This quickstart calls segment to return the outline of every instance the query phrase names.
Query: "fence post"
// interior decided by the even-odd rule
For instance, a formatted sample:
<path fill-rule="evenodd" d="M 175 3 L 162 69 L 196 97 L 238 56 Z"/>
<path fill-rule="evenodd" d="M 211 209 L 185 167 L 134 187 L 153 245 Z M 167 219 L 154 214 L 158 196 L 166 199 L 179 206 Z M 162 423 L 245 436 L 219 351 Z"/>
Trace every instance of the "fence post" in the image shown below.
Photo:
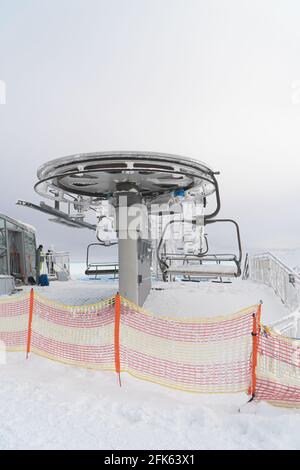
<path fill-rule="evenodd" d="M 114 335 L 114 342 L 115 364 L 115 370 L 118 375 L 119 384 L 121 387 L 120 366 L 120 316 L 121 304 L 121 300 L 119 292 L 118 292 L 115 297 L 115 314 Z"/>
<path fill-rule="evenodd" d="M 262 301 L 260 301 L 256 313 L 253 313 L 253 320 L 252 343 L 252 361 L 251 380 L 251 384 L 249 392 L 250 392 L 251 396 L 251 397 L 250 401 L 254 399 L 256 390 L 256 372 L 257 362 L 258 348 L 260 323 L 261 319 L 261 315 Z"/>
<path fill-rule="evenodd" d="M 31 343 L 32 322 L 33 316 L 34 296 L 34 290 L 32 287 L 30 291 L 29 311 L 28 327 L 27 340 L 27 346 L 26 359 L 28 359 L 30 351 Z"/>

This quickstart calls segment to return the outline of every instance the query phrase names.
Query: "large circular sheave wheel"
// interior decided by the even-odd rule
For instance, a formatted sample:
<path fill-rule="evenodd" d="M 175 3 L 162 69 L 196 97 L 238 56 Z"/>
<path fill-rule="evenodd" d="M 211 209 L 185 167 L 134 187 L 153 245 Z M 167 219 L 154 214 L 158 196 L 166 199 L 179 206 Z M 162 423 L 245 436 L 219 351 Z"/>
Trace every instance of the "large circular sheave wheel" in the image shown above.
<path fill-rule="evenodd" d="M 99 152 L 70 156 L 50 161 L 39 168 L 38 173 L 38 182 L 34 187 L 40 195 L 50 197 L 60 192 L 85 196 L 95 198 L 105 199 L 111 197 L 116 191 L 121 182 L 134 185 L 145 198 L 150 200 L 162 194 L 171 192 L 179 189 L 186 190 L 196 187 L 202 188 L 204 195 L 212 194 L 216 188 L 216 182 L 213 171 L 206 165 L 196 160 L 176 155 L 148 152 Z"/>

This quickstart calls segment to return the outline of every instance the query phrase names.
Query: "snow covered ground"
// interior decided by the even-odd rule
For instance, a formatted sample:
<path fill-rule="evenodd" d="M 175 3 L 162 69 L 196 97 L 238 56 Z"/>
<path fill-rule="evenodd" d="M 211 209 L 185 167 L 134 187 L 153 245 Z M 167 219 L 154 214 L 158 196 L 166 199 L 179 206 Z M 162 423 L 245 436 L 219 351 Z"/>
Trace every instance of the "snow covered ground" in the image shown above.
<path fill-rule="evenodd" d="M 231 284 L 224 284 L 209 282 L 194 283 L 186 282 L 175 282 L 171 283 L 153 282 L 153 288 L 144 305 L 145 309 L 157 315 L 165 315 L 173 317 L 185 317 L 200 316 L 204 317 L 230 314 L 257 303 L 263 299 L 263 322 L 269 323 L 288 315 L 290 312 L 275 294 L 271 288 L 251 281 L 243 281 L 235 278 Z M 80 280 L 76 279 L 66 282 L 53 281 L 49 287 L 34 287 L 37 291 L 50 298 L 69 305 L 81 305 L 96 302 L 114 295 L 119 287 L 117 281 L 109 280 L 104 281 L 98 280 Z"/>
<path fill-rule="evenodd" d="M 0 410 L 0 449 L 195 449 L 300 449 L 300 410 L 277 408 L 265 403 L 252 403 L 245 405 L 248 398 L 245 394 L 225 395 L 200 395 L 171 390 L 157 385 L 135 379 L 122 373 L 122 387 L 118 387 L 117 378 L 113 373 L 87 370 L 66 366 L 31 355 L 29 360 L 25 360 L 24 354 L 15 353 L 8 355 L 8 365 L 1 365 Z"/>
<path fill-rule="evenodd" d="M 1 365 L 0 409 L 0 449 L 220 449 L 300 449 L 300 410 L 277 408 L 265 403 L 247 403 L 247 394 L 201 395 L 172 390 L 122 374 L 122 388 L 118 386 L 117 378 L 114 373 L 87 370 L 61 364 L 32 355 L 26 362 L 25 354 L 11 352 L 7 357 L 7 363 Z M 263 300 L 263 322 L 268 323 L 289 313 L 270 288 L 250 281 L 233 280 L 232 284 L 200 283 L 155 283 L 144 308 L 159 315 L 180 316 L 207 316 L 231 313 Z M 114 294 L 117 290 L 117 282 L 109 279 L 104 282 L 86 279 L 79 273 L 82 280 L 77 279 L 67 282 L 52 282 L 49 288 L 35 288 L 50 298 L 73 305 L 93 302 Z"/>
<path fill-rule="evenodd" d="M 179 282 L 173 283 L 164 283 L 154 284 L 154 287 L 163 288 L 163 291 L 153 289 L 145 303 L 144 308 L 159 315 L 178 316 L 200 316 L 204 317 L 230 314 L 257 303 L 263 299 L 262 321 L 268 323 L 278 319 L 290 313 L 278 297 L 275 296 L 271 288 L 251 281 L 244 281 L 237 279 L 230 284 L 223 284 L 210 282 L 196 283 Z"/>
<path fill-rule="evenodd" d="M 104 299 L 108 298 L 117 293 L 118 285 L 117 281 L 113 282 L 114 281 L 90 280 L 83 281 L 81 280 L 71 280 L 66 282 L 52 281 L 49 286 L 46 287 L 34 286 L 35 291 L 53 300 L 69 305 L 79 305 L 92 304 Z M 27 290 L 31 288 L 25 287 L 24 290 Z"/>

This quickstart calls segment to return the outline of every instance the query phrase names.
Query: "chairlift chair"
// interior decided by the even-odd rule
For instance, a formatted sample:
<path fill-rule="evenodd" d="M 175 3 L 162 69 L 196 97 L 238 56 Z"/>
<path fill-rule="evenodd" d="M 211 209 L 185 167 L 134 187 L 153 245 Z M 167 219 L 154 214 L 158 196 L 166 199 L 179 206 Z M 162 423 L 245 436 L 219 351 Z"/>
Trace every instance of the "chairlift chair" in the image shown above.
<path fill-rule="evenodd" d="M 90 243 L 87 248 L 86 261 L 86 265 L 85 274 L 88 276 L 95 276 L 96 279 L 98 275 L 99 276 L 108 275 L 113 275 L 115 279 L 117 274 L 119 270 L 118 263 L 114 262 L 91 262 L 90 259 L 90 248 L 94 246 L 102 246 L 105 244 L 101 243 Z"/>
<path fill-rule="evenodd" d="M 173 219 L 167 223 L 163 231 L 157 250 L 157 260 L 162 273 L 163 280 L 166 281 L 170 278 L 178 276 L 182 276 L 188 278 L 200 278 L 215 279 L 220 278 L 221 282 L 224 277 L 226 278 L 239 277 L 241 274 L 241 269 L 242 251 L 239 227 L 236 221 L 229 219 L 211 219 L 205 220 L 205 225 L 217 223 L 230 223 L 234 225 L 237 238 L 238 249 L 236 254 L 209 253 L 207 235 L 205 238 L 206 248 L 197 254 L 190 254 L 175 252 L 172 253 L 164 251 L 165 245 L 165 235 L 168 228 L 171 224 L 179 223 L 183 223 L 183 220 L 179 220 Z M 196 224 L 196 220 L 187 221 L 187 223 Z M 174 261 L 180 261 L 181 265 L 174 265 Z"/>

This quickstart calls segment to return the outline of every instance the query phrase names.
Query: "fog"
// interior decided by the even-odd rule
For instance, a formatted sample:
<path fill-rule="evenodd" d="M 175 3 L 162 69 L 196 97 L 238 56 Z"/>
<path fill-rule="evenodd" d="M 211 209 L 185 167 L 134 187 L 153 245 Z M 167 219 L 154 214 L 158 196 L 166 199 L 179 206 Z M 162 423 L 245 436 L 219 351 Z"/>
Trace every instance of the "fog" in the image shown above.
<path fill-rule="evenodd" d="M 73 259 L 83 260 L 87 243 L 95 241 L 94 234 L 87 230 L 75 230 L 48 222 L 47 216 L 15 205 L 18 198 L 38 203 L 40 199 L 33 191 L 38 166 L 50 159 L 81 152 L 109 150 L 144 150 L 174 153 L 197 158 L 220 171 L 219 180 L 222 208 L 219 216 L 235 218 L 240 224 L 244 247 L 248 249 L 291 248 L 300 246 L 299 188 L 300 170 L 299 156 L 300 152 L 300 3 L 295 0 L 209 0 L 18 0 L 0 0 L 0 93 L 0 155 L 1 161 L 0 194 L 0 212 L 36 226 L 39 242 L 71 251 Z"/>

